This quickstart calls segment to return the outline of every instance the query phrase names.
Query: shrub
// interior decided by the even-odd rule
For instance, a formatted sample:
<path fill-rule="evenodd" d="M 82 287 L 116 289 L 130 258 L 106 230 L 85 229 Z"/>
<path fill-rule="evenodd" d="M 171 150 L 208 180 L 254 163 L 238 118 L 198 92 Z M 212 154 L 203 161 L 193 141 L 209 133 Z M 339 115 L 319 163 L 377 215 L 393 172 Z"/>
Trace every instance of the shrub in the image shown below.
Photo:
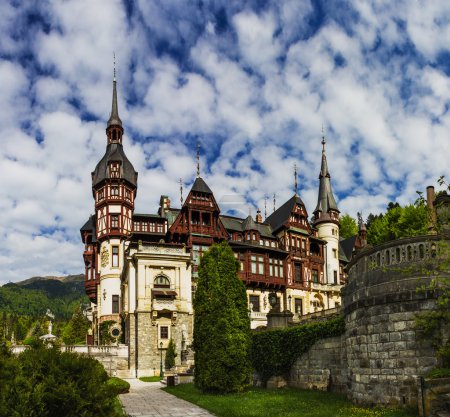
<path fill-rule="evenodd" d="M 261 378 L 264 386 L 271 376 L 279 375 L 286 376 L 289 372 L 296 359 L 305 352 L 317 341 L 323 338 L 341 335 L 345 330 L 345 324 L 343 316 L 326 321 L 301 325 L 284 329 L 263 331 L 252 334 L 252 344 L 251 357 L 253 366 Z"/>
<path fill-rule="evenodd" d="M 1 380 L 4 374 L 3 367 L 9 375 L 6 379 L 6 384 L 2 381 L 0 415 L 24 416 L 67 417 L 116 416 L 114 401 L 116 396 L 116 390 L 107 384 L 108 377 L 101 364 L 94 359 L 67 352 L 62 353 L 56 348 L 46 348 L 40 346 L 30 348 L 16 357 L 10 357 L 6 354 L 2 354 L 0 360 Z"/>
<path fill-rule="evenodd" d="M 238 278 L 237 273 L 239 266 L 230 247 L 225 241 L 211 247 L 203 256 L 200 261 L 198 284 L 194 302 L 195 315 L 194 321 L 195 381 L 196 386 L 203 391 L 230 392 L 243 390 L 250 383 L 251 366 L 249 357 L 250 345 L 250 322 L 247 309 L 247 297 L 244 283 Z"/>
<path fill-rule="evenodd" d="M 175 344 L 173 340 L 174 339 L 170 339 L 168 346 L 168 347 L 165 358 L 165 367 L 166 369 L 170 369 L 174 367 L 175 365 L 175 358 L 177 355 L 175 349 Z"/>
<path fill-rule="evenodd" d="M 130 388 L 130 384 L 126 381 L 120 378 L 116 377 L 110 377 L 107 382 L 107 385 L 111 387 L 115 390 L 116 394 L 119 394 L 128 393 Z"/>

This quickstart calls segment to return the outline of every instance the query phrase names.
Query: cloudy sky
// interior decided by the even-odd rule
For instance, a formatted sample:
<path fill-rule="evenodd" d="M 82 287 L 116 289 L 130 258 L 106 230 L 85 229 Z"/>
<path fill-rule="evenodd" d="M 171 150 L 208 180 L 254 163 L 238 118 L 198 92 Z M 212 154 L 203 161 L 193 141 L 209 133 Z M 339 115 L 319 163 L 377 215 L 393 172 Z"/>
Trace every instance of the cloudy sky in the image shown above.
<path fill-rule="evenodd" d="M 450 2 L 444 0 L 362 1 L 257 0 L 253 1 L 111 0 L 22 1 L 5 0 L 0 3 L 0 211 L 0 284 L 39 275 L 58 275 L 83 272 L 82 249 L 78 230 L 93 211 L 90 174 L 106 149 L 105 129 L 111 106 L 113 51 L 116 55 L 120 115 L 125 128 L 124 149 L 139 173 L 137 212 L 156 212 L 160 194 L 170 195 L 174 205 L 179 205 L 179 178 L 183 180 L 185 195 L 195 176 L 195 143 L 202 142 L 202 175 L 216 195 L 224 213 L 231 210 L 244 216 L 260 207 L 264 212 L 264 195 L 269 196 L 268 211 L 273 209 L 272 197 L 275 192 L 278 206 L 293 194 L 293 165 L 299 168 L 299 191 L 311 215 L 317 200 L 322 125 L 327 139 L 327 153 L 334 191 L 342 213 L 382 212 L 389 201 L 414 202 L 415 192 L 435 183 L 438 176 L 448 174 L 450 115 Z"/>

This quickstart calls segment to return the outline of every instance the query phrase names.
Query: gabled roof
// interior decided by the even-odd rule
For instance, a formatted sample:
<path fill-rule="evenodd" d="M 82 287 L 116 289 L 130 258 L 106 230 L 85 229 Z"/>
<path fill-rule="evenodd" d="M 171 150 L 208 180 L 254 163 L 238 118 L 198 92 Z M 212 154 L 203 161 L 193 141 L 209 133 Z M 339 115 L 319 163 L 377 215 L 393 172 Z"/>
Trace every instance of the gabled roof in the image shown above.
<path fill-rule="evenodd" d="M 304 203 L 298 195 L 294 195 L 285 203 L 269 216 L 267 218 L 264 222 L 269 223 L 275 233 L 282 225 L 288 221 L 291 214 L 296 204 L 304 206 Z"/>
<path fill-rule="evenodd" d="M 202 192 L 202 193 L 213 194 L 211 190 L 205 182 L 201 177 L 197 177 L 191 189 L 191 191 Z"/>
<path fill-rule="evenodd" d="M 352 256 L 353 251 L 355 247 L 355 244 L 357 239 L 357 235 L 355 235 L 348 238 L 340 240 L 339 243 L 339 258 L 341 258 L 341 253 L 345 255 L 345 259 L 341 259 L 348 262 L 349 262 Z"/>
<path fill-rule="evenodd" d="M 257 223 L 250 215 L 245 219 L 236 218 L 232 216 L 220 215 L 220 219 L 226 230 L 233 231 L 243 232 L 247 230 L 253 230 L 258 231 L 261 236 L 265 237 L 274 238 L 275 236 L 273 235 L 271 226 L 265 222 L 263 223 Z"/>

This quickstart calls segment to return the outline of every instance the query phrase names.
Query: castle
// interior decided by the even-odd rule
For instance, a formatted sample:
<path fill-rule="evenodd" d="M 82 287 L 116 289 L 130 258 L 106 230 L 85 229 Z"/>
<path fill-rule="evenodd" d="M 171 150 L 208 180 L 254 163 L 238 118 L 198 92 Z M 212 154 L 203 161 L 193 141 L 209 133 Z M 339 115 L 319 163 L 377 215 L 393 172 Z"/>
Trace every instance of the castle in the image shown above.
<path fill-rule="evenodd" d="M 114 77 L 111 114 L 106 127 L 107 143 L 106 152 L 92 173 L 92 191 L 96 210 L 80 230 L 84 245 L 85 283 L 86 292 L 93 305 L 93 325 L 91 343 L 99 343 L 102 322 L 107 326 L 112 336 L 118 339 L 121 335 L 128 346 L 130 371 L 137 376 L 157 374 L 159 370 L 161 354 L 172 338 L 176 345 L 178 366 L 189 365 L 192 360 L 190 348 L 193 331 L 193 306 L 199 261 L 202 255 L 213 243 L 227 240 L 240 264 L 239 277 L 246 283 L 252 329 L 266 325 L 270 306 L 268 300 L 269 293 L 276 296 L 275 310 L 293 312 L 295 321 L 312 312 L 338 307 L 341 303 L 340 290 L 346 279 L 344 269 L 350 255 L 339 239 L 339 210 L 333 195 L 323 139 L 317 204 L 312 223 L 308 219 L 308 212 L 296 189 L 291 198 L 263 220 L 260 210 L 255 217 L 241 218 L 222 214 L 213 192 L 201 176 L 198 162 L 196 179 L 180 208 L 173 208 L 167 196 L 161 196 L 158 214 L 136 214 L 134 209 L 137 192 L 138 174 L 126 156 L 122 143 L 124 131 L 118 110 L 116 81 Z"/>

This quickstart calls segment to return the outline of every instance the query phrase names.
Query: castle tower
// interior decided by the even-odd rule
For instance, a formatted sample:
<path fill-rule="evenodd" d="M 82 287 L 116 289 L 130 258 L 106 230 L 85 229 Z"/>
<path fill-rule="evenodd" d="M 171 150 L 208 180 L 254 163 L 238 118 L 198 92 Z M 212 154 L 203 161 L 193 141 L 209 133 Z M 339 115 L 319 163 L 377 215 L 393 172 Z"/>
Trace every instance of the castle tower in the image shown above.
<path fill-rule="evenodd" d="M 92 173 L 92 190 L 95 201 L 95 211 L 97 251 L 97 267 L 98 281 L 96 298 L 99 322 L 106 320 L 114 320 L 118 321 L 120 312 L 120 277 L 124 262 L 123 255 L 123 243 L 133 232 L 133 215 L 137 186 L 137 173 L 125 154 L 122 145 L 122 139 L 124 131 L 118 111 L 116 80 L 114 75 L 113 85 L 112 108 L 106 129 L 107 145 L 105 154 Z"/>
<path fill-rule="evenodd" d="M 314 212 L 314 225 L 318 231 L 318 237 L 327 242 L 326 248 L 325 259 L 326 270 L 325 271 L 326 277 L 325 281 L 330 284 L 339 284 L 339 211 L 332 191 L 330 178 L 325 151 L 325 139 L 323 136 L 322 141 L 322 157 L 321 168 L 319 177 L 320 183 L 319 187 L 318 202 Z"/>

